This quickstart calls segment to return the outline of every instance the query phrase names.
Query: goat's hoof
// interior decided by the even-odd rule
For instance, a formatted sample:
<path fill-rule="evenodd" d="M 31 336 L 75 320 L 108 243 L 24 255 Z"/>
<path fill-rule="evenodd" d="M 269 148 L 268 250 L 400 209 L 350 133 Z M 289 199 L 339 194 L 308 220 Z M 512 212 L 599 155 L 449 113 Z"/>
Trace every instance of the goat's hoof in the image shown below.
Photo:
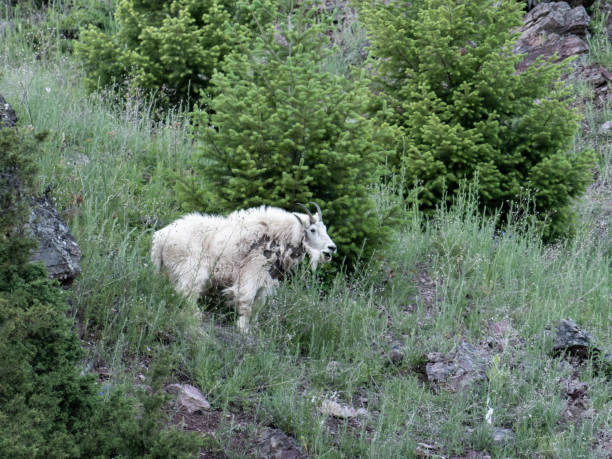
<path fill-rule="evenodd" d="M 240 316 L 238 319 L 237 324 L 239 331 L 244 334 L 248 334 L 250 331 L 248 318 L 244 316 Z"/>

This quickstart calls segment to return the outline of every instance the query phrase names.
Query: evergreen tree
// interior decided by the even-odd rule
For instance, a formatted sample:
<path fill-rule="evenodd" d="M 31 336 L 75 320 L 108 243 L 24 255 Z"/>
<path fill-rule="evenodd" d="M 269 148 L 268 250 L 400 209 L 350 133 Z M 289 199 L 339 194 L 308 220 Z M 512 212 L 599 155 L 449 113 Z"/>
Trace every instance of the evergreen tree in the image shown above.
<path fill-rule="evenodd" d="M 513 53 L 516 31 L 521 23 L 521 5 L 514 1 L 479 0 L 467 2 L 459 0 L 420 0 L 413 2 L 361 2 L 361 17 L 366 23 L 372 44 L 380 107 L 385 108 L 383 116 L 399 128 L 402 136 L 393 163 L 397 171 L 404 171 L 408 188 L 420 183 L 419 201 L 423 209 L 432 210 L 445 197 L 450 201 L 462 182 L 477 178 L 481 202 L 486 208 L 508 210 L 510 202 L 528 194 L 533 198 L 537 217 L 542 221 L 547 220 L 546 235 L 551 236 L 566 233 L 570 219 L 569 206 L 572 198 L 583 192 L 591 177 L 590 168 L 592 158 L 589 152 L 567 153 L 579 125 L 577 114 L 570 107 L 569 91 L 558 82 L 564 66 L 541 61 L 519 74 L 514 68 L 521 57 Z"/>
<path fill-rule="evenodd" d="M 138 88 L 154 92 L 158 97 L 167 96 L 170 104 L 188 100 L 192 103 L 198 99 L 201 90 L 206 89 L 213 72 L 229 52 L 245 42 L 253 29 L 269 20 L 270 11 L 274 11 L 274 0 L 241 1 L 215 0 L 175 0 L 168 2 L 144 0 L 121 0 L 116 9 L 115 18 L 117 25 L 115 32 L 105 32 L 96 27 L 91 27 L 82 32 L 79 43 L 75 45 L 76 53 L 83 61 L 86 72 L 86 81 L 90 89 L 130 80 Z"/>
<path fill-rule="evenodd" d="M 215 72 L 212 81 L 214 96 L 209 105 L 212 113 L 200 112 L 197 133 L 202 141 L 198 164 L 194 168 L 197 177 L 179 187 L 179 193 L 186 208 L 210 211 L 226 211 L 264 204 L 299 210 L 295 203 L 318 202 L 322 207 L 329 231 L 342 254 L 354 260 L 365 242 L 369 249 L 384 238 L 384 228 L 376 214 L 369 187 L 378 182 L 387 151 L 384 140 L 387 130 L 364 116 L 369 94 L 365 84 L 323 71 L 324 56 L 330 52 L 324 24 L 314 24 L 313 12 L 303 5 L 277 21 L 276 29 L 270 27 L 254 44 L 249 55 L 235 53 L 228 58 L 223 73 Z"/>

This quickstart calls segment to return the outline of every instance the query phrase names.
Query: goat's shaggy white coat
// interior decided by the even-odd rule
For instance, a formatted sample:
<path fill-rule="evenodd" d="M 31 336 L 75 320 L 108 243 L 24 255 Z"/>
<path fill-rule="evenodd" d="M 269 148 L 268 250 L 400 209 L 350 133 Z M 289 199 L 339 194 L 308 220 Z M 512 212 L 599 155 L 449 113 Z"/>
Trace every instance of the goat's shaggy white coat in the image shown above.
<path fill-rule="evenodd" d="M 253 302 L 258 298 L 263 298 L 274 290 L 280 279 L 308 254 L 313 270 L 322 261 L 329 261 L 337 248 L 327 234 L 320 211 L 315 215 L 289 212 L 274 207 L 262 206 L 233 212 L 226 217 L 194 213 L 177 220 L 154 234 L 151 253 L 152 261 L 157 268 L 166 272 L 177 290 L 194 300 L 211 288 L 218 288 L 235 303 L 239 317 L 238 324 L 241 331 L 247 332 Z"/>

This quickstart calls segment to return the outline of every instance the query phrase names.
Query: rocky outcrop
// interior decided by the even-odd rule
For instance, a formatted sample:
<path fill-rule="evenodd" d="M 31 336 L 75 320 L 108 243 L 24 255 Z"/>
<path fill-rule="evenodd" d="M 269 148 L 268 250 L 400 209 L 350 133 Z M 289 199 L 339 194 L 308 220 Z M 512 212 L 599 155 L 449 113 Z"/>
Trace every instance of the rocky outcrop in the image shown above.
<path fill-rule="evenodd" d="M 31 261 L 42 261 L 47 268 L 50 278 L 59 280 L 62 285 L 67 286 L 81 273 L 80 261 L 81 257 L 81 251 L 69 229 L 60 216 L 51 200 L 47 195 L 31 198 L 31 213 L 28 226 L 38 241 L 38 248 L 32 254 Z"/>
<path fill-rule="evenodd" d="M 586 41 L 589 34 L 588 27 L 590 19 L 583 5 L 572 8 L 567 2 L 554 2 L 552 3 L 540 3 L 524 16 L 523 26 L 519 30 L 520 36 L 515 49 L 516 53 L 525 54 L 524 58 L 517 66 L 518 71 L 524 70 L 539 57 L 550 58 L 556 56 L 555 61 L 560 61 L 572 56 L 588 53 L 588 45 Z"/>
<path fill-rule="evenodd" d="M 49 277 L 59 280 L 65 286 L 69 285 L 81 272 L 80 262 L 81 256 L 80 250 L 68 227 L 61 218 L 49 196 L 46 194 L 39 197 L 31 197 L 30 202 L 31 212 L 27 226 L 28 230 L 38 239 L 38 247 L 32 254 L 31 261 L 42 261 L 48 269 Z M 14 111 L 2 96 L 0 96 L 0 127 L 16 127 L 17 117 Z"/>
<path fill-rule="evenodd" d="M 523 25 L 519 30 L 520 36 L 515 48 L 516 53 L 524 54 L 524 58 L 517 64 L 517 71 L 522 71 L 535 62 L 537 58 L 553 59 L 558 62 L 570 57 L 583 55 L 589 52 L 587 40 L 589 36 L 588 28 L 590 19 L 585 8 L 590 7 L 592 2 L 576 2 L 552 2 L 538 3 L 524 16 Z M 612 80 L 612 73 L 604 67 L 598 64 L 590 64 L 582 60 L 577 60 L 572 73 L 578 80 L 585 81 L 593 90 L 592 100 L 596 108 L 601 108 L 606 105 L 612 95 L 610 84 Z M 612 2 L 607 2 L 600 7 L 600 13 L 604 15 L 612 11 Z M 612 17 L 608 15 L 608 37 L 612 37 Z"/>
<path fill-rule="evenodd" d="M 578 64 L 576 68 L 575 72 L 581 80 L 587 83 L 593 90 L 593 101 L 596 108 L 603 108 L 612 95 L 612 91 L 610 89 L 610 85 L 612 81 L 612 73 L 600 64 Z"/>
<path fill-rule="evenodd" d="M 16 125 L 17 119 L 15 112 L 12 108 L 0 94 L 0 128 L 5 127 L 13 127 Z"/>
<path fill-rule="evenodd" d="M 572 7 L 572 8 L 582 6 L 587 9 L 591 7 L 595 2 L 595 0 L 570 0 L 566 2 Z M 544 3 L 553 3 L 549 0 L 533 0 L 531 1 L 527 0 L 527 10 L 530 10 L 534 8 L 539 4 Z"/>

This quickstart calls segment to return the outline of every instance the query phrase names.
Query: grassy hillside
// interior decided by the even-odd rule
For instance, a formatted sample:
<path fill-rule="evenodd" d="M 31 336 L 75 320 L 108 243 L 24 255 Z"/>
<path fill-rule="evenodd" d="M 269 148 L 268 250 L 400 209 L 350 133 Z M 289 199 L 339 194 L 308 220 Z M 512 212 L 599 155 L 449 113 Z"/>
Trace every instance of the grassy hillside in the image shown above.
<path fill-rule="evenodd" d="M 189 170 L 195 149 L 187 113 L 171 112 L 160 116 L 147 96 L 136 90 L 124 101 L 107 92 L 87 94 L 80 65 L 64 49 L 61 38 L 51 30 L 32 37 L 37 28 L 28 25 L 36 16 L 10 17 L 5 6 L 7 25 L 0 33 L 0 92 L 17 111 L 21 125 L 49 133 L 39 158 L 41 191 L 50 185 L 57 204 L 81 247 L 83 273 L 68 295 L 75 329 L 89 353 L 83 369 L 98 373 L 106 385 L 150 384 L 153 362 L 165 361 L 171 375 L 166 382 L 189 382 L 204 392 L 218 418 L 214 431 L 206 430 L 206 455 L 241 457 L 251 454 L 258 439 L 257 427 L 270 426 L 286 432 L 312 457 L 469 457 L 487 453 L 494 457 L 609 457 L 612 452 L 612 375 L 594 361 L 552 356 L 556 322 L 569 317 L 591 333 L 600 347 L 612 347 L 612 245 L 609 231 L 612 212 L 612 148 L 598 127 L 612 118 L 610 106 L 596 112 L 586 98 L 584 128 L 575 145 L 592 145 L 600 159 L 594 182 L 585 196 L 575 203 L 580 219 L 575 238 L 552 245 L 544 245 L 518 212 L 514 221 L 501 230 L 495 228 L 495 216 L 480 214 L 468 191 L 452 209 L 441 209 L 429 220 L 407 205 L 390 245 L 354 273 L 316 276 L 304 270 L 282 286 L 276 296 L 256 311 L 252 337 L 245 338 L 234 331 L 234 312 L 220 305 L 193 305 L 174 292 L 167 280 L 155 273 L 148 259 L 152 233 L 182 214 L 174 194 L 175 179 Z M 450 359 L 464 348 L 467 342 L 484 363 L 482 377 L 460 389 L 428 380 L 425 369 L 437 351 Z M 344 419 L 326 415 L 320 408 L 325 399 L 367 410 L 366 415 Z M 397 203 L 399 198 L 391 187 L 372 190 L 381 211 Z M 355 43 L 348 44 L 347 55 L 329 65 L 340 70 L 354 57 Z M 345 37 L 364 37 L 353 22 Z M 502 428 L 511 438 L 494 440 Z"/>

